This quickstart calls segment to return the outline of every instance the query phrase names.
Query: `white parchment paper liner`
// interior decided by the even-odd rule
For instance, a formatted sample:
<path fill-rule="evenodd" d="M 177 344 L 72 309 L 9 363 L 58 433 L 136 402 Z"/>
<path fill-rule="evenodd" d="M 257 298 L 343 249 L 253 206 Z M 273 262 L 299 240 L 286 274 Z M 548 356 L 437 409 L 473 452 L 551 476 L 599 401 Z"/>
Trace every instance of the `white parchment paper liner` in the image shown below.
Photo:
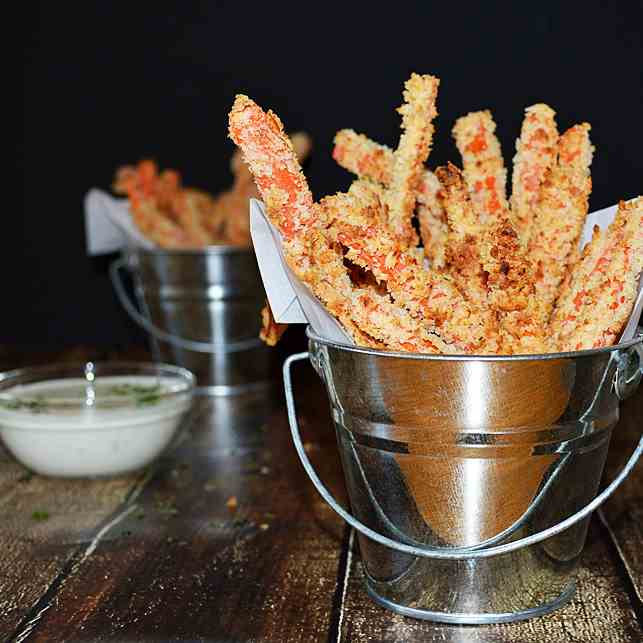
<path fill-rule="evenodd" d="M 87 255 L 93 256 L 118 251 L 127 246 L 148 249 L 156 248 L 155 244 L 144 236 L 134 224 L 129 208 L 129 203 L 127 199 L 118 199 L 99 189 L 93 188 L 86 195 L 84 201 Z"/>

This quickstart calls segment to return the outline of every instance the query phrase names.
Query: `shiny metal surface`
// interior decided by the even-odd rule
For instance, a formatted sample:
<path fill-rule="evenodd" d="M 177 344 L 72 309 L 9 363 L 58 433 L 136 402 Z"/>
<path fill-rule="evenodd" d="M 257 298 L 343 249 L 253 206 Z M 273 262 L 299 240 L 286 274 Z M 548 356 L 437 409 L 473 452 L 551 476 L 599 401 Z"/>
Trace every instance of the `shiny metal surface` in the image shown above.
<path fill-rule="evenodd" d="M 269 379 L 270 353 L 258 338 L 261 323 L 260 313 L 265 297 L 254 253 L 249 249 L 219 246 L 196 251 L 129 250 L 124 254 L 123 261 L 132 274 L 136 296 L 143 319 L 139 322 L 149 331 L 155 358 L 181 365 L 196 374 L 199 386 L 210 394 L 219 395 L 235 394 L 266 385 Z"/>
<path fill-rule="evenodd" d="M 548 539 L 490 557 L 489 543 L 509 543 L 551 528 L 585 508 L 596 495 L 612 429 L 617 420 L 619 397 L 632 392 L 641 373 L 641 339 L 608 349 L 556 355 L 492 358 L 419 356 L 387 353 L 330 343 L 309 333 L 311 362 L 326 384 L 353 513 L 369 528 L 403 544 L 457 551 L 458 558 L 437 560 L 391 549 L 360 535 L 360 545 L 369 591 L 387 603 L 426 613 L 430 619 L 441 613 L 451 622 L 486 622 L 495 615 L 531 614 L 559 600 L 568 590 L 585 538 L 587 518 Z"/>

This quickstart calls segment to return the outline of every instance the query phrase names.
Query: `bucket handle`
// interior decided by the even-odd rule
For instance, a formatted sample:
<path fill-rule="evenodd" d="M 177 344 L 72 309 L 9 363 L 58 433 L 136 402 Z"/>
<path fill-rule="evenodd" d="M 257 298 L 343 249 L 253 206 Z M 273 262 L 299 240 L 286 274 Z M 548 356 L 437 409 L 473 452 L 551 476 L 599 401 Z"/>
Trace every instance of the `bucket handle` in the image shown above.
<path fill-rule="evenodd" d="M 587 517 L 605 501 L 629 475 L 643 453 L 643 437 L 626 463 L 611 483 L 598 495 L 582 509 L 560 522 L 546 529 L 515 541 L 487 548 L 474 550 L 454 550 L 419 547 L 395 541 L 371 529 L 357 519 L 340 505 L 321 481 L 305 452 L 298 425 L 291 375 L 291 365 L 296 362 L 309 359 L 308 351 L 290 355 L 285 361 L 283 367 L 283 379 L 289 424 L 296 451 L 305 470 L 318 492 L 334 511 L 352 527 L 373 541 L 390 548 L 410 555 L 433 559 L 448 560 L 486 558 L 509 553 L 521 548 L 543 541 L 564 531 Z"/>
<path fill-rule="evenodd" d="M 217 343 L 209 343 L 186 339 L 167 332 L 157 327 L 149 320 L 140 314 L 129 298 L 120 276 L 120 269 L 128 269 L 125 260 L 121 257 L 110 264 L 109 272 L 111 281 L 119 301 L 130 317 L 142 328 L 157 339 L 182 349 L 202 353 L 229 353 L 245 350 L 259 346 L 262 342 L 258 337 L 235 342 Z"/>

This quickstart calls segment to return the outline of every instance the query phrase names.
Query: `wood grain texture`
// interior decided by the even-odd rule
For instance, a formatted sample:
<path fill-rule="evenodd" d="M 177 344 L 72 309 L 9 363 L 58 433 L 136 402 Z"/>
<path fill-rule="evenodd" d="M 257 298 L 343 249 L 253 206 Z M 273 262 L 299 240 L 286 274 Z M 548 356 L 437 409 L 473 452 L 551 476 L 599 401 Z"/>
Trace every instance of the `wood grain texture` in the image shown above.
<path fill-rule="evenodd" d="M 365 641 L 384 643 L 420 641 L 502 643 L 533 642 L 544 643 L 638 643 L 643 635 L 627 596 L 616 566 L 609 553 L 607 544 L 599 526 L 593 522 L 577 579 L 577 594 L 570 603 L 558 611 L 541 618 L 516 623 L 485 626 L 454 626 L 409 619 L 390 613 L 372 602 L 363 587 L 363 573 L 356 554 L 348 580 L 348 588 L 343 606 L 341 643 L 355 643 Z"/>
<path fill-rule="evenodd" d="M 125 499 L 138 480 L 136 476 L 106 481 L 86 481 L 80 484 L 74 481 L 56 480 L 32 476 L 5 453 L 0 452 L 0 541 L 2 548 L 0 559 L 0 640 L 13 632 L 29 610 L 73 561 L 88 545 L 99 527 Z M 37 519 L 33 517 L 48 515 L 46 519 Z"/>

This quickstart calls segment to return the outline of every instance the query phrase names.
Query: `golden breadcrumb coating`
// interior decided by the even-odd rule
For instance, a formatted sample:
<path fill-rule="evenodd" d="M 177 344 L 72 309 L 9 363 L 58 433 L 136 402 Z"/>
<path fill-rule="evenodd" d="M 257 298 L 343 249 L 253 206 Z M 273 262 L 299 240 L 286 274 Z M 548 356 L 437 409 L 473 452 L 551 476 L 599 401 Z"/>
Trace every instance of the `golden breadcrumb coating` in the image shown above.
<path fill-rule="evenodd" d="M 261 326 L 259 337 L 263 341 L 269 346 L 275 346 L 283 334 L 288 329 L 288 324 L 277 323 L 274 318 L 272 311 L 268 302 L 266 300 L 266 304 L 261 311 L 262 327 Z"/>
<path fill-rule="evenodd" d="M 450 163 L 447 166 L 436 168 L 436 175 L 442 187 L 438 195 L 446 213 L 448 224 L 448 233 L 445 254 L 445 269 L 453 278 L 460 291 L 477 306 L 484 307 L 487 302 L 487 278 L 481 263 L 481 247 L 484 228 L 473 208 L 463 176 L 457 167 Z"/>
<path fill-rule="evenodd" d="M 143 160 L 135 166 L 126 166 L 118 168 L 112 188 L 115 192 L 127 196 L 133 221 L 142 234 L 159 246 L 165 248 L 189 248 L 203 245 L 201 239 L 195 239 L 189 231 L 181 227 L 177 217 L 177 210 L 181 205 L 185 196 L 182 191 L 180 177 L 176 171 L 168 170 L 159 173 L 156 163 L 150 160 Z"/>
<path fill-rule="evenodd" d="M 536 354 L 548 351 L 544 328 L 545 315 L 535 291 L 533 267 L 525 255 L 525 249 L 519 240 L 519 236 L 508 217 L 504 217 L 486 231 L 481 250 L 483 267 L 486 273 L 489 305 L 497 312 L 500 331 L 500 346 L 499 353 L 510 354 Z"/>
<path fill-rule="evenodd" d="M 394 233 L 408 246 L 416 246 L 416 235 L 412 225 L 412 218 L 415 207 L 417 190 L 424 168 L 424 164 L 430 152 L 434 128 L 433 121 L 437 114 L 436 104 L 439 80 L 433 76 L 413 74 L 405 84 L 404 103 L 398 110 L 402 117 L 402 126 L 403 132 L 394 155 L 394 162 L 391 182 L 385 200 L 388 207 L 389 224 Z"/>
<path fill-rule="evenodd" d="M 424 253 L 433 269 L 442 269 L 445 264 L 445 249 L 449 231 L 446 213 L 442 204 L 438 198 L 438 193 L 440 189 L 440 183 L 435 174 L 429 171 L 425 171 L 420 182 L 417 198 L 417 214 Z"/>
<path fill-rule="evenodd" d="M 573 274 L 568 288 L 556 303 L 550 327 L 558 351 L 580 350 L 612 345 L 617 341 L 631 313 L 637 294 L 637 286 L 643 267 L 643 196 L 629 202 L 620 202 L 616 218 L 604 234 L 595 226 L 592 240 L 583 250 L 580 260 L 573 268 Z"/>
<path fill-rule="evenodd" d="M 556 152 L 559 135 L 556 123 L 554 110 L 545 104 L 536 104 L 526 108 L 520 136 L 516 143 L 516 153 L 513 162 L 511 206 L 512 220 L 522 241 L 525 245 L 529 242 L 534 216 L 534 210 L 538 200 L 540 189 L 546 174 L 556 160 Z"/>
<path fill-rule="evenodd" d="M 392 180 L 394 161 L 394 154 L 393 150 L 351 130 L 346 129 L 337 132 L 334 142 L 333 157 L 338 164 L 361 178 L 368 179 L 388 187 Z M 448 230 L 446 214 L 437 196 L 440 185 L 434 174 L 424 169 L 416 192 L 417 206 L 417 213 L 424 252 L 434 268 L 441 268 L 444 264 L 444 253 Z"/>
<path fill-rule="evenodd" d="M 270 219 L 282 231 L 284 256 L 291 269 L 342 325 L 357 344 L 382 349 L 429 353 L 532 354 L 606 346 L 617 341 L 635 300 L 638 279 L 643 268 L 643 198 L 620 204 L 618 215 L 606 235 L 596 231 L 592 242 L 579 254 L 577 241 L 586 215 L 591 183 L 589 169 L 593 152 L 587 124 L 577 125 L 558 138 L 553 110 L 542 104 L 527 108 L 515 159 L 513 212 L 505 198 L 506 175 L 490 112 L 474 112 L 458 120 L 453 131 L 464 162 L 464 173 L 451 164 L 431 174 L 421 166 L 431 144 L 437 79 L 414 75 L 406 85 L 402 140 L 396 153 L 348 129 L 337 133 L 333 155 L 337 162 L 359 176 L 347 193 L 339 193 L 315 203 L 278 117 L 264 112 L 247 97 L 238 96 L 230 116 L 230 135 L 240 147 L 265 202 Z M 174 225 L 178 219 L 176 178 L 169 175 L 160 181 L 153 167 L 133 173 L 124 169 L 119 181 L 166 216 L 165 222 Z M 416 248 L 410 219 L 416 202 L 426 253 L 440 270 L 429 269 L 420 249 Z M 280 330 L 266 309 L 262 337 L 275 342 Z"/>
<path fill-rule="evenodd" d="M 251 173 L 243 160 L 241 152 L 237 147 L 230 161 L 230 169 L 234 176 L 234 181 L 231 188 L 220 193 L 209 204 L 202 200 L 201 208 L 203 215 L 203 224 L 214 238 L 221 239 L 231 245 L 248 245 L 250 238 L 250 220 L 248 214 L 248 202 L 250 198 L 259 198 L 259 193 Z M 297 132 L 289 136 L 296 156 L 300 164 L 306 159 L 312 147 L 312 141 L 308 134 L 301 132 Z"/>
<path fill-rule="evenodd" d="M 387 187 L 391 184 L 394 164 L 394 152 L 386 146 L 378 144 L 367 137 L 350 129 L 345 129 L 337 132 L 334 139 L 334 145 L 332 155 L 334 160 L 341 166 L 359 177 L 377 182 Z"/>
<path fill-rule="evenodd" d="M 202 247 L 210 245 L 212 238 L 208 230 L 203 224 L 203 216 L 199 206 L 202 201 L 194 192 L 189 192 L 183 191 L 176 196 L 174 208 L 178 222 L 196 247 Z"/>
<path fill-rule="evenodd" d="M 590 125 L 586 123 L 569 128 L 560 138 L 557 147 L 557 162 L 547 173 L 541 186 L 529 243 L 529 256 L 536 268 L 536 292 L 548 316 L 551 312 L 559 288 L 568 269 L 580 236 L 588 209 L 588 201 L 591 190 L 590 166 L 593 152 L 589 137 Z"/>
<path fill-rule="evenodd" d="M 372 272 L 378 282 L 383 283 L 394 301 L 408 310 L 412 317 L 421 321 L 428 331 L 439 336 L 446 347 L 450 346 L 450 352 L 465 352 L 484 351 L 489 339 L 489 330 L 485 325 L 485 321 L 461 294 L 449 277 L 426 269 L 419 251 L 405 248 L 395 236 L 385 228 L 373 224 L 373 216 L 367 212 L 370 207 L 378 208 L 375 192 L 370 203 L 362 203 L 349 190 L 348 194 L 337 195 L 321 200 L 329 215 L 329 232 L 335 235 L 335 239 L 346 248 L 346 256 L 351 262 Z"/>
<path fill-rule="evenodd" d="M 472 112 L 458 119 L 453 128 L 452 133 L 463 161 L 463 170 L 466 183 L 470 193 L 474 208 L 482 223 L 486 223 L 488 219 L 506 210 L 507 206 L 506 195 L 506 171 L 499 142 L 494 133 L 496 125 L 489 110 Z"/>
<path fill-rule="evenodd" d="M 296 156 L 290 139 L 285 135 L 282 124 L 278 117 L 270 111 L 265 113 L 247 96 L 237 94 L 229 116 L 229 134 L 233 141 L 241 148 L 244 159 L 252 174 L 266 206 L 268 216 L 286 240 L 290 240 L 316 222 L 313 213 L 313 198 Z"/>
<path fill-rule="evenodd" d="M 344 262 L 342 249 L 325 235 L 326 216 L 323 208 L 313 203 L 311 194 L 290 141 L 285 134 L 278 118 L 270 112 L 266 113 L 246 96 L 237 96 L 230 115 L 230 135 L 240 148 L 267 207 L 268 216 L 284 237 L 284 255 L 293 272 L 305 283 L 339 321 L 358 344 L 383 348 L 432 352 L 438 350 L 432 345 L 426 347 L 417 333 L 417 325 L 406 312 L 393 304 L 387 295 L 382 295 L 370 288 L 355 288 L 351 282 Z"/>
<path fill-rule="evenodd" d="M 184 248 L 195 248 L 194 244 L 183 229 L 148 200 L 139 200 L 135 195 L 129 197 L 132 219 L 141 232 L 149 239 L 160 247 L 177 249 Z"/>

